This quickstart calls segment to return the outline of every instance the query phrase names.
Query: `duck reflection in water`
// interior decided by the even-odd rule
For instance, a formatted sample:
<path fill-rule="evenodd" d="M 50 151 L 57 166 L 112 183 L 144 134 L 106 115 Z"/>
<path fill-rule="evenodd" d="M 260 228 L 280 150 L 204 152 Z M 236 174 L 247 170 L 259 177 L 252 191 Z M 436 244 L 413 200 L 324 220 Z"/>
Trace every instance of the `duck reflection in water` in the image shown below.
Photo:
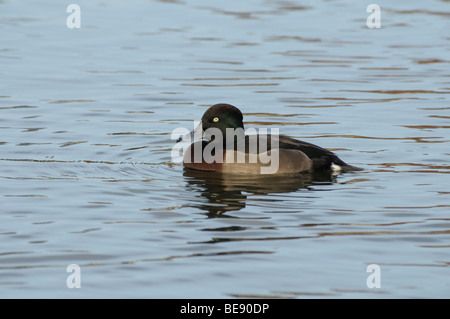
<path fill-rule="evenodd" d="M 220 217 L 225 217 L 234 218 L 223 213 L 240 210 L 246 207 L 247 197 L 254 195 L 265 195 L 273 193 L 287 193 L 294 192 L 300 189 L 308 189 L 310 185 L 317 184 L 331 184 L 335 182 L 335 177 L 328 174 L 314 175 L 310 173 L 304 173 L 292 174 L 281 176 L 259 175 L 222 174 L 215 172 L 201 171 L 185 168 L 183 174 L 187 183 L 187 187 L 207 200 L 207 202 L 200 201 L 196 207 L 206 212 L 207 216 L 211 218 Z"/>

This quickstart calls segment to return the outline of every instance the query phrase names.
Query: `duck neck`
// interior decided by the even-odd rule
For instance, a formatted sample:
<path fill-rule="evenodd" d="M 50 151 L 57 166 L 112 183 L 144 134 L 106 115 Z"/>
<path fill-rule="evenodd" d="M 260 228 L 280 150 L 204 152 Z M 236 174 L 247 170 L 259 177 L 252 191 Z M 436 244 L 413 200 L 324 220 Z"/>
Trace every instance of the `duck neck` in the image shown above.
<path fill-rule="evenodd" d="M 245 138 L 245 132 L 243 127 L 239 127 L 237 128 L 228 128 L 226 129 L 226 133 L 224 137 L 224 145 L 228 148 L 230 147 L 228 146 L 233 146 L 238 142 L 243 141 Z"/>

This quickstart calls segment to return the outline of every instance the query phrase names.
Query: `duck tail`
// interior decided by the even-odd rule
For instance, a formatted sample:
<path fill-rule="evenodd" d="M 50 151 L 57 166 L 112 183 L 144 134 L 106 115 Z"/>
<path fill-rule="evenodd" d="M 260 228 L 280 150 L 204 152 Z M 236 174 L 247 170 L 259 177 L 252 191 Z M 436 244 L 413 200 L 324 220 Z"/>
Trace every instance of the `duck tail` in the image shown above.
<path fill-rule="evenodd" d="M 364 169 L 354 166 L 350 165 L 346 163 L 340 159 L 336 156 L 335 156 L 332 161 L 331 165 L 331 169 L 334 171 L 348 172 L 353 171 L 361 171 Z"/>

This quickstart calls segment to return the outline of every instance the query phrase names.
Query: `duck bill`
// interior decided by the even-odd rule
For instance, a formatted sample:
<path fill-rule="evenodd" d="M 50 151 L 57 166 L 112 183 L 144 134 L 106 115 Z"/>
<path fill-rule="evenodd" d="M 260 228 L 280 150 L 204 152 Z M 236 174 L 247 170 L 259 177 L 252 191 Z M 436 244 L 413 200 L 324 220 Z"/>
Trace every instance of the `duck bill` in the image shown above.
<path fill-rule="evenodd" d="M 198 122 L 197 126 L 195 127 L 193 131 L 191 131 L 190 135 L 191 139 L 195 142 L 195 141 L 202 140 L 203 138 L 204 133 L 203 128 L 203 123 L 200 121 L 196 121 L 194 122 Z"/>
<path fill-rule="evenodd" d="M 202 122 L 200 121 L 194 121 L 194 125 L 195 127 L 190 133 L 183 135 L 185 136 L 180 136 L 177 142 L 187 142 L 191 143 L 204 139 L 203 135 L 203 131 Z"/>

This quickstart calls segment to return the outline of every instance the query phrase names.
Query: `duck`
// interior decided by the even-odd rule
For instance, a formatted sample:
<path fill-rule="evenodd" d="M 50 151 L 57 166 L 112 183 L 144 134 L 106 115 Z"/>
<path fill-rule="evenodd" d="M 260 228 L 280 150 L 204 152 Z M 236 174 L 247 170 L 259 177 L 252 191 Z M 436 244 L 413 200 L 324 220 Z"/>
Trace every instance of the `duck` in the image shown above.
<path fill-rule="evenodd" d="M 359 171 L 361 168 L 348 164 L 342 160 L 333 152 L 319 146 L 277 133 L 278 131 L 267 133 L 267 128 L 261 129 L 258 134 L 255 128 L 244 130 L 243 114 L 238 108 L 230 104 L 220 103 L 211 106 L 205 111 L 198 126 L 189 135 L 195 139 L 185 150 L 183 156 L 183 166 L 193 170 L 240 174 L 284 174 L 308 172 L 313 173 L 328 171 L 339 172 Z"/>

